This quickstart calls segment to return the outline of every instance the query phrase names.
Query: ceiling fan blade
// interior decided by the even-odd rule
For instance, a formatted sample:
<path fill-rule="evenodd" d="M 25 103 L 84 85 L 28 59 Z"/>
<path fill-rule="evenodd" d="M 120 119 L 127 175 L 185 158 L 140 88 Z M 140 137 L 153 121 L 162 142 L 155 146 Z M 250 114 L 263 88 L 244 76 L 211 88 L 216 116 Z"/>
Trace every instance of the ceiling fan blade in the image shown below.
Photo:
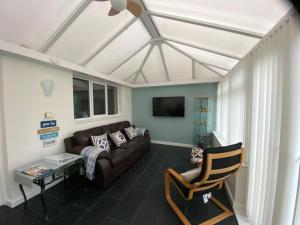
<path fill-rule="evenodd" d="M 111 7 L 111 8 L 108 14 L 109 16 L 113 16 L 119 14 L 120 12 Z"/>
<path fill-rule="evenodd" d="M 127 10 L 133 14 L 134 16 L 139 17 L 141 15 L 142 11 L 142 9 L 140 5 L 134 1 L 132 0 L 127 0 Z"/>

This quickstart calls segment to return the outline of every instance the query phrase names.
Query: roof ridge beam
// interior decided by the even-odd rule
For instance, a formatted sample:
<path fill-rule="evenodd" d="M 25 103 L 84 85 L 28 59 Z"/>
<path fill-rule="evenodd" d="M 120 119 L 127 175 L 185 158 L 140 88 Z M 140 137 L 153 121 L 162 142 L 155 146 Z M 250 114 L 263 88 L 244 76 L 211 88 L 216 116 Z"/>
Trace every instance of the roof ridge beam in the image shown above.
<path fill-rule="evenodd" d="M 165 44 L 166 44 L 177 51 L 189 58 L 193 60 L 201 65 L 207 69 L 213 72 L 214 73 L 215 73 L 219 76 L 223 78 L 223 75 L 213 70 L 209 67 L 205 63 L 201 62 L 190 55 L 181 50 L 175 46 L 168 42 L 165 42 Z"/>
<path fill-rule="evenodd" d="M 252 31 L 245 30 L 243 29 L 237 28 L 230 26 L 213 23 L 209 22 L 191 19 L 179 16 L 163 13 L 151 11 L 147 10 L 148 15 L 164 18 L 181 22 L 188 23 L 196 25 L 210 28 L 224 31 L 233 33 L 250 37 L 258 39 L 262 39 L 264 36 L 264 34 L 259 33 Z"/>
<path fill-rule="evenodd" d="M 153 40 L 151 40 L 147 42 L 136 51 L 124 61 L 121 63 L 110 72 L 107 74 L 110 75 L 114 72 L 121 67 L 131 59 L 145 48 L 150 44 L 151 44 L 151 41 Z"/>
<path fill-rule="evenodd" d="M 242 57 L 226 53 L 216 50 L 210 49 L 211 48 L 201 47 L 197 45 L 191 44 L 177 40 L 170 38 L 165 38 L 165 40 L 173 42 L 179 44 L 184 45 L 189 47 L 194 48 L 205 51 L 215 54 L 230 58 L 238 60 L 241 60 L 242 58 Z"/>
<path fill-rule="evenodd" d="M 159 32 L 157 28 L 153 22 L 151 18 L 147 12 L 148 11 L 145 5 L 143 0 L 136 0 L 137 4 L 138 2 L 142 9 L 142 15 L 141 13 L 140 18 L 142 22 L 148 31 L 150 35 L 152 38 L 156 38 L 160 37 L 160 36 Z"/>
<path fill-rule="evenodd" d="M 132 84 L 135 84 L 137 80 L 137 79 L 140 75 L 140 72 L 137 72 L 135 77 L 134 78 L 132 82 Z"/>
<path fill-rule="evenodd" d="M 47 52 L 55 43 L 63 34 L 73 23 L 83 12 L 93 1 L 94 0 L 84 0 L 77 6 L 65 20 L 50 37 L 40 48 L 39 51 L 43 53 Z"/>
<path fill-rule="evenodd" d="M 170 81 L 170 78 L 168 70 L 166 63 L 165 57 L 162 49 L 161 44 L 158 44 L 158 46 L 160 53 L 163 64 L 164 69 L 167 80 L 168 81 Z"/>
<path fill-rule="evenodd" d="M 210 66 L 220 69 L 227 71 L 231 70 L 220 66 L 219 66 L 204 62 L 197 59 L 187 53 L 185 53 L 185 52 L 181 50 L 179 48 L 168 42 L 164 42 L 167 43 L 168 43 L 168 45 L 177 50 L 179 50 L 185 54 L 190 58 L 194 59 L 196 61 L 201 64 L 203 64 L 207 66 Z"/>
<path fill-rule="evenodd" d="M 94 58 L 104 49 L 110 44 L 118 37 L 119 37 L 121 33 L 122 33 L 135 22 L 136 22 L 138 18 L 136 17 L 134 17 L 127 23 L 116 33 L 108 40 L 101 46 L 98 48 L 97 48 L 95 52 L 94 52 L 81 63 L 79 64 L 83 66 L 87 65 L 93 58 Z"/>

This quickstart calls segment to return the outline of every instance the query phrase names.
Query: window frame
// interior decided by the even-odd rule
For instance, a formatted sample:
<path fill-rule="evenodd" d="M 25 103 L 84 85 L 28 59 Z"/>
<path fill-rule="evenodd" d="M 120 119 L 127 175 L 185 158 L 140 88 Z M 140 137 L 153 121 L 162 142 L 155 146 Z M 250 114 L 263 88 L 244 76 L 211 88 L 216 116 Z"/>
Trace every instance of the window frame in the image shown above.
<path fill-rule="evenodd" d="M 116 84 L 103 80 L 91 78 L 89 78 L 79 75 L 73 75 L 72 78 L 72 82 L 74 78 L 84 80 L 89 82 L 89 103 L 90 117 L 82 118 L 75 118 L 74 115 L 75 112 L 73 111 L 73 119 L 75 123 L 87 122 L 101 119 L 106 118 L 110 118 L 117 117 L 121 116 L 120 103 L 120 86 Z M 94 84 L 103 85 L 105 88 L 105 114 L 97 115 L 94 114 L 94 101 L 93 97 L 94 95 L 93 90 L 93 86 Z M 107 91 L 109 86 L 117 88 L 117 112 L 118 113 L 109 115 L 108 112 L 108 95 Z M 73 101 L 73 109 L 74 111 L 74 99 Z"/>

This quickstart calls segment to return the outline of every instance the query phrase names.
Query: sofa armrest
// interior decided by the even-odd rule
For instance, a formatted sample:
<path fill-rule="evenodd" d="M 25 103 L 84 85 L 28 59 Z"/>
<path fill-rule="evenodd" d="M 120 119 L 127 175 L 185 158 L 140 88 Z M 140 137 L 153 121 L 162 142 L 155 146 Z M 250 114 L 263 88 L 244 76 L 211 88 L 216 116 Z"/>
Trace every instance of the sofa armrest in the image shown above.
<path fill-rule="evenodd" d="M 150 134 L 149 130 L 145 130 L 144 135 L 144 136 L 150 144 L 151 141 Z"/>
<path fill-rule="evenodd" d="M 112 182 L 113 177 L 113 173 L 111 163 L 107 158 L 98 158 L 96 163 L 95 170 L 95 175 L 97 184 L 104 188 L 105 188 L 109 187 Z"/>

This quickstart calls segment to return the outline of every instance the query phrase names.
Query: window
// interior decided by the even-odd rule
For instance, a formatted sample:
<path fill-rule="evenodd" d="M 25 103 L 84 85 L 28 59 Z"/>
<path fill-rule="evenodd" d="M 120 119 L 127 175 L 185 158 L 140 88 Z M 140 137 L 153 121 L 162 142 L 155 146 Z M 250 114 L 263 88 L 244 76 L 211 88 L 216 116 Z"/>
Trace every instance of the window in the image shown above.
<path fill-rule="evenodd" d="M 76 78 L 73 78 L 73 91 L 74 111 L 74 117 L 75 119 L 84 118 L 90 117 L 90 107 L 89 88 L 89 81 Z"/>
<path fill-rule="evenodd" d="M 93 101 L 94 111 L 94 115 L 101 115 L 106 114 L 105 97 L 105 87 L 106 86 L 94 83 L 93 84 Z"/>
<path fill-rule="evenodd" d="M 108 100 L 108 115 L 117 114 L 118 110 L 118 97 L 117 88 L 112 86 L 108 86 L 107 88 Z"/>
<path fill-rule="evenodd" d="M 118 88 L 111 85 L 107 85 L 94 80 L 90 80 L 74 77 L 73 80 L 73 89 L 74 111 L 74 118 L 76 119 L 89 118 L 98 116 L 103 115 L 114 115 L 119 113 L 118 108 Z"/>

